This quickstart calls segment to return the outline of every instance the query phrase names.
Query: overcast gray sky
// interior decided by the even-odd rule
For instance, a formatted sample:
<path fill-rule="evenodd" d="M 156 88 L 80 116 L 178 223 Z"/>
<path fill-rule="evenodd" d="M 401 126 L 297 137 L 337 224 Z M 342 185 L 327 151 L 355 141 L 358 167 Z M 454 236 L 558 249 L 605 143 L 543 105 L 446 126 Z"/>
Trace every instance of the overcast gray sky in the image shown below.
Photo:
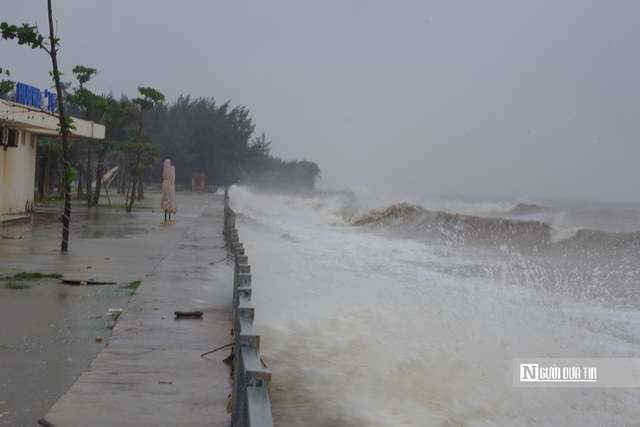
<path fill-rule="evenodd" d="M 164 93 L 169 101 L 188 94 L 248 107 L 256 127 L 256 136 L 263 132 L 272 143 L 272 154 L 282 158 L 317 161 L 322 171 L 321 185 L 328 188 L 361 188 L 431 196 L 464 196 L 542 199 L 553 198 L 640 202 L 640 2 L 636 1 L 355 1 L 53 0 L 61 43 L 59 65 L 70 81 L 72 67 L 79 64 L 98 68 L 102 73 L 89 84 L 94 91 L 135 96 L 137 86 L 150 86 Z M 48 55 L 4 40 L 0 44 L 0 67 L 11 69 L 13 79 L 41 87 L 50 86 Z M 47 32 L 46 0 L 0 0 L 0 22 L 38 24 L 42 32 Z"/>

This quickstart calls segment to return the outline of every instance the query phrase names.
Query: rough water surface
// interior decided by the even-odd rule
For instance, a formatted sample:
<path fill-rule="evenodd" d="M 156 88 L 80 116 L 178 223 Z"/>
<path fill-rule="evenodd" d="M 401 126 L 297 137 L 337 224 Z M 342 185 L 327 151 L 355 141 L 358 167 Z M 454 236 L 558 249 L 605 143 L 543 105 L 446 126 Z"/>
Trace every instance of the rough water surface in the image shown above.
<path fill-rule="evenodd" d="M 361 200 L 357 206 L 347 206 L 339 199 L 314 199 L 254 195 L 241 188 L 231 189 L 232 206 L 239 214 L 238 229 L 252 268 L 254 304 L 264 360 L 274 374 L 271 397 L 277 426 L 536 426 L 635 425 L 640 417 L 640 391 L 636 388 L 512 388 L 512 359 L 526 357 L 640 357 L 640 319 L 637 314 L 640 289 L 640 207 L 592 204 L 499 202 L 455 200 Z"/>

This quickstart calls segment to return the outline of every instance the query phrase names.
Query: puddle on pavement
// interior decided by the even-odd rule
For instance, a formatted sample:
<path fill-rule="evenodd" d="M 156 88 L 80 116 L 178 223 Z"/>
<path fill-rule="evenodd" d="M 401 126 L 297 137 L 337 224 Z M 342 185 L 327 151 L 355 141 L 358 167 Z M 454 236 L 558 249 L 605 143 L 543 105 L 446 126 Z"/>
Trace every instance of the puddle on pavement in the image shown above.
<path fill-rule="evenodd" d="M 123 238 L 148 233 L 156 228 L 146 225 L 148 222 L 147 212 L 143 213 L 125 214 L 124 212 L 93 210 L 84 209 L 76 212 L 73 218 L 76 232 L 78 237 L 84 239 L 117 238 Z M 145 226 L 140 226 L 141 221 L 145 221 Z M 156 215 L 149 211 L 148 215 Z M 145 218 L 140 218 L 140 216 L 145 216 Z"/>
<path fill-rule="evenodd" d="M 70 286 L 53 279 L 24 282 L 31 286 L 24 289 L 8 289 L 0 284 L 0 312 L 3 326 L 0 330 L 0 358 L 2 365 L 0 372 L 0 411 L 3 415 L 0 424 L 17 425 L 36 425 L 37 421 L 75 381 L 106 344 L 115 320 L 107 314 L 109 309 L 125 307 L 132 294 L 132 290 L 114 286 Z M 97 342 L 97 337 L 103 338 L 101 342 Z"/>
<path fill-rule="evenodd" d="M 147 233 L 151 230 L 145 228 L 127 227 L 114 227 L 96 226 L 94 229 L 90 226 L 83 226 L 78 237 L 85 239 L 97 239 L 105 237 L 108 238 L 122 238 L 134 235 Z"/>

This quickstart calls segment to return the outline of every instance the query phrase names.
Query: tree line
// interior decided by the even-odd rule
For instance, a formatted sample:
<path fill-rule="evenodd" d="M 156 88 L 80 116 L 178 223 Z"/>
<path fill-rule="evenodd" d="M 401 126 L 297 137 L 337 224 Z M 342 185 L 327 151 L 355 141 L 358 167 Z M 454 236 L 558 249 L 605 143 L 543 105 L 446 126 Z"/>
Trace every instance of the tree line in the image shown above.
<path fill-rule="evenodd" d="M 218 104 L 214 97 L 193 99 L 189 96 L 182 96 L 172 104 L 159 104 L 145 116 L 145 132 L 161 151 L 164 158 L 169 158 L 176 166 L 176 181 L 184 183 L 190 182 L 192 172 L 204 173 L 208 182 L 219 185 L 239 183 L 262 189 L 293 191 L 307 191 L 313 189 L 320 172 L 318 165 L 308 161 L 285 161 L 270 154 L 271 142 L 266 140 L 265 134 L 252 138 L 254 127 L 248 110 L 243 106 L 232 107 L 229 102 Z M 157 180 L 162 169 L 157 168 L 153 179 Z"/>
<path fill-rule="evenodd" d="M 62 82 L 62 98 L 69 115 L 106 125 L 105 140 L 90 140 L 70 139 L 69 148 L 77 198 L 86 198 L 88 207 L 97 204 L 104 193 L 102 179 L 106 171 L 115 166 L 120 169 L 116 187 L 117 192 L 126 196 L 126 210 L 130 211 L 135 201 L 144 197 L 144 184 L 162 182 L 162 159 L 170 159 L 176 167 L 176 183 L 189 187 L 193 173 L 204 173 L 207 183 L 218 186 L 241 184 L 264 190 L 279 191 L 308 191 L 313 189 L 321 171 L 316 163 L 305 160 L 286 161 L 270 155 L 271 143 L 264 134 L 253 138 L 255 127 L 245 106 L 232 106 L 229 102 L 219 103 L 213 98 L 181 96 L 175 102 L 166 102 L 162 93 L 152 88 L 138 87 L 138 97 L 131 98 L 123 94 L 118 98 L 110 94 L 96 94 L 86 87 L 99 73 L 98 69 L 79 65 L 73 68 L 75 82 Z M 38 140 L 37 163 L 37 189 L 40 199 L 55 191 L 62 176 L 60 138 L 42 137 Z M 11 99 L 15 94 L 10 90 L 4 93 L 5 98 Z"/>
<path fill-rule="evenodd" d="M 100 73 L 97 69 L 79 65 L 73 68 L 74 82 L 62 82 L 62 98 L 67 114 L 106 125 L 106 136 L 104 140 L 69 140 L 69 160 L 78 198 L 86 198 L 88 207 L 98 204 L 101 194 L 104 173 L 115 165 L 121 168 L 116 190 L 127 197 L 127 211 L 131 211 L 134 201 L 144 197 L 144 182 L 162 182 L 161 171 L 162 159 L 169 158 L 176 166 L 176 183 L 189 186 L 192 173 L 205 173 L 207 183 L 223 186 L 237 183 L 275 191 L 307 191 L 313 189 L 320 170 L 316 163 L 308 161 L 286 161 L 270 155 L 271 143 L 264 134 L 252 138 L 255 127 L 245 106 L 231 106 L 230 102 L 218 103 L 214 97 L 193 99 L 189 96 L 181 96 L 174 102 L 168 103 L 161 92 L 149 87 L 138 87 L 138 97 L 132 98 L 122 94 L 118 99 L 112 94 L 96 94 L 88 88 L 91 80 Z M 37 164 L 37 189 L 40 199 L 55 191 L 63 174 L 60 138 L 42 137 L 38 141 Z M 0 95 L 8 99 L 15 97 L 11 80 L 2 79 L 4 90 Z"/>
<path fill-rule="evenodd" d="M 99 70 L 81 65 L 73 68 L 74 82 L 63 82 L 57 61 L 60 39 L 54 34 L 52 2 L 47 0 L 49 32 L 46 36 L 40 33 L 37 26 L 26 24 L 19 26 L 1 22 L 0 27 L 0 40 L 14 40 L 33 49 L 43 50 L 50 56 L 52 63 L 51 73 L 57 95 L 60 137 L 38 137 L 37 158 L 37 190 L 41 199 L 55 191 L 56 184 L 64 199 L 62 252 L 67 252 L 71 203 L 71 183 L 76 183 L 77 198 L 86 198 L 88 208 L 99 203 L 102 191 L 104 173 L 115 166 L 119 168 L 117 191 L 126 196 L 126 212 L 130 212 L 135 201 L 144 197 L 144 182 L 162 182 L 162 159 L 170 159 L 176 167 L 176 184 L 190 185 L 192 173 L 204 173 L 208 183 L 223 186 L 239 183 L 270 191 L 308 191 L 313 189 L 321 170 L 316 163 L 308 161 L 285 161 L 270 154 L 270 143 L 264 135 L 252 137 L 255 128 L 247 108 L 243 106 L 232 107 L 229 102 L 219 103 L 213 98 L 194 98 L 182 96 L 169 104 L 161 92 L 153 88 L 139 86 L 136 98 L 93 93 L 89 88 L 91 80 L 99 74 Z M 74 128 L 72 116 L 106 125 L 105 140 L 80 140 L 68 138 Z M 15 98 L 15 82 L 11 80 L 9 70 L 0 68 L 0 97 L 7 99 Z"/>

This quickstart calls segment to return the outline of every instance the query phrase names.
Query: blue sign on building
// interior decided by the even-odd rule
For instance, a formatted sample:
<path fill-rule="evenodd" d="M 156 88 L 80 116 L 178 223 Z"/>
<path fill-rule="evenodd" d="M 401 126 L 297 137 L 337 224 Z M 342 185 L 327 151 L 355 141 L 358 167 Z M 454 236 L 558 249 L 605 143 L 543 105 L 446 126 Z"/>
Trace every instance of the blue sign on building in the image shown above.
<path fill-rule="evenodd" d="M 51 113 L 55 113 L 56 107 L 56 94 L 47 90 L 42 91 L 38 88 L 18 82 L 16 86 L 16 102 L 22 104 L 47 111 Z"/>

